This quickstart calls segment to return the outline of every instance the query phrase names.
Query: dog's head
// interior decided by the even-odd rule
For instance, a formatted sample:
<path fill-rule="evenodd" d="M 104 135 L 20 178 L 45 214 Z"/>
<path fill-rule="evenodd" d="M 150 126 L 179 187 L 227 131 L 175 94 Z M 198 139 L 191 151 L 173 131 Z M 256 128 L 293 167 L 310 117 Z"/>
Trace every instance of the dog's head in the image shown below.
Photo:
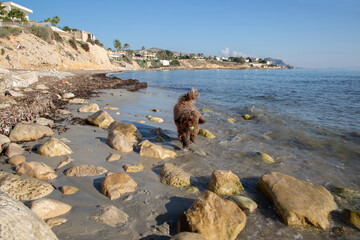
<path fill-rule="evenodd" d="M 184 129 L 188 131 L 192 131 L 196 128 L 195 127 L 198 123 L 198 119 L 197 119 L 193 116 L 182 116 L 180 120 L 180 124 L 182 125 L 183 129 Z"/>

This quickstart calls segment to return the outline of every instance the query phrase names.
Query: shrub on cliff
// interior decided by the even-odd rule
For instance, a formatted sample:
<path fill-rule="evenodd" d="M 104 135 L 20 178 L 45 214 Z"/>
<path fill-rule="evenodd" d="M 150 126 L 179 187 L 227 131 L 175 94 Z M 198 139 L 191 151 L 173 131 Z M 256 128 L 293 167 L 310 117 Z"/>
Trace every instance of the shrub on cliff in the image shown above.
<path fill-rule="evenodd" d="M 90 50 L 90 48 L 88 44 L 86 43 L 81 43 L 81 47 L 87 52 L 91 51 Z"/>
<path fill-rule="evenodd" d="M 15 36 L 20 34 L 22 30 L 23 29 L 12 27 L 0 27 L 0 38 L 5 38 L 13 35 Z"/>
<path fill-rule="evenodd" d="M 78 50 L 76 40 L 74 38 L 70 38 L 72 39 L 69 39 L 69 43 L 73 49 L 74 48 L 76 50 Z"/>
<path fill-rule="evenodd" d="M 172 60 L 170 63 L 171 66 L 180 66 L 180 62 L 177 60 Z"/>
<path fill-rule="evenodd" d="M 32 25 L 30 28 L 30 32 L 36 36 L 40 38 L 49 43 L 51 43 L 51 40 L 52 32 L 51 28 L 44 26 L 40 26 Z"/>
<path fill-rule="evenodd" d="M 58 42 L 62 43 L 63 41 L 63 40 L 59 33 L 55 32 L 53 32 L 53 39 L 57 41 Z"/>

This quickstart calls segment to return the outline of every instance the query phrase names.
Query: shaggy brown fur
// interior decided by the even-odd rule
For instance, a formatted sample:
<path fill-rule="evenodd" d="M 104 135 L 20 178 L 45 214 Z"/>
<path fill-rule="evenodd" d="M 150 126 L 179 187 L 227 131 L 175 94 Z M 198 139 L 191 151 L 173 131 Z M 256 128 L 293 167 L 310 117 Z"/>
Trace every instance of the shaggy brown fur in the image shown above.
<path fill-rule="evenodd" d="M 199 125 L 206 122 L 206 121 L 193 104 L 200 94 L 199 94 L 197 89 L 190 89 L 192 90 L 183 95 L 179 98 L 177 103 L 174 108 L 174 121 L 177 127 L 178 137 L 184 148 L 186 148 L 189 144 L 188 138 L 190 137 L 190 142 L 194 142 L 199 132 L 200 127 Z"/>

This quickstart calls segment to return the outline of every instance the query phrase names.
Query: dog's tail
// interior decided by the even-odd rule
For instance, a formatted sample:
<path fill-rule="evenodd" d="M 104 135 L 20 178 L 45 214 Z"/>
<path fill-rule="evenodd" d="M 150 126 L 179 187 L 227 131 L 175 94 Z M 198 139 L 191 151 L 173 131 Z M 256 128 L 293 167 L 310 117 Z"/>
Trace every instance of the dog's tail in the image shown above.
<path fill-rule="evenodd" d="M 179 98 L 179 102 L 183 102 L 190 101 L 192 102 L 196 100 L 200 95 L 201 94 L 199 94 L 197 89 L 192 88 L 189 92 L 183 95 Z"/>

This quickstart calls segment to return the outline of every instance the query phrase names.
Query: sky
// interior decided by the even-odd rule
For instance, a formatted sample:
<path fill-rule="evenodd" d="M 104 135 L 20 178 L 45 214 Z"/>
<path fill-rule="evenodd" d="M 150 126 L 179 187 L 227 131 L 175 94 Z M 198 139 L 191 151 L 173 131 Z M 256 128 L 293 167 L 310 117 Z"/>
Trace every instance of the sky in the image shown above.
<path fill-rule="evenodd" d="M 122 44 L 128 43 L 133 50 L 140 49 L 143 45 L 147 49 L 154 47 L 185 53 L 203 53 L 208 56 L 248 56 L 262 58 L 268 57 L 280 59 L 296 67 L 313 68 L 360 68 L 360 0 L 221 0 L 184 0 L 180 1 L 162 0 L 100 0 L 63 0 L 59 1 L 47 0 L 12 0 L 16 3 L 33 10 L 33 14 L 29 15 L 31 21 L 42 21 L 48 17 L 59 16 L 61 21 L 59 26 L 81 29 L 92 33 L 108 48 L 113 48 L 114 39 L 119 39 Z"/>

